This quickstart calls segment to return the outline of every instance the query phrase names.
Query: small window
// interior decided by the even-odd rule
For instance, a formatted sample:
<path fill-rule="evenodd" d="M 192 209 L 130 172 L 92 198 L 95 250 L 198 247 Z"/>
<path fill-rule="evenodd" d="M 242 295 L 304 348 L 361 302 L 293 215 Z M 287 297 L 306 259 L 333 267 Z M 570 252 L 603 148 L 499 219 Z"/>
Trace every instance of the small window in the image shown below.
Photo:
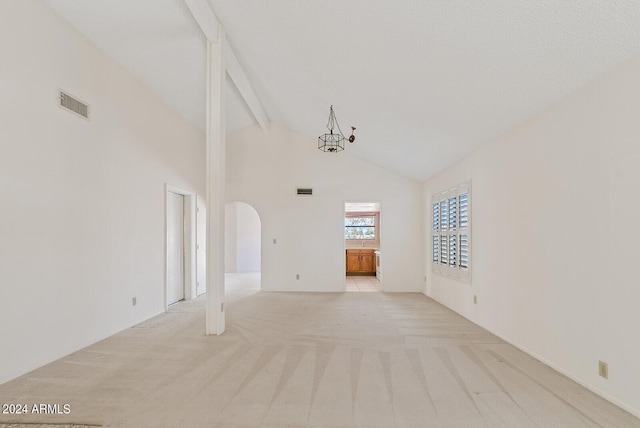
<path fill-rule="evenodd" d="M 367 240 L 376 241 L 376 217 L 374 214 L 370 215 L 360 214 L 362 215 L 347 215 L 345 218 L 345 239 L 350 240 Z"/>
<path fill-rule="evenodd" d="M 467 183 L 432 196 L 432 264 L 434 272 L 470 283 L 470 260 L 471 252 L 470 239 L 471 235 L 470 210 L 470 184 Z"/>

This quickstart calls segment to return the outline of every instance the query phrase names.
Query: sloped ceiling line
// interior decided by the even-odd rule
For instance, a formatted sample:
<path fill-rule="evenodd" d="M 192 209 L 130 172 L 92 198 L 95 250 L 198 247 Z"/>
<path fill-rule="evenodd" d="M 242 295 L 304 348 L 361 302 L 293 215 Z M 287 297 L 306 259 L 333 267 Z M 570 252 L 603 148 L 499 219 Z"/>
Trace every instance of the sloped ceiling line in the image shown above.
<path fill-rule="evenodd" d="M 341 120 L 358 127 L 358 143 L 349 147 L 349 153 L 413 180 L 424 181 L 486 144 L 544 111 L 565 96 L 640 53 L 640 1 L 636 0 L 543 0 L 485 0 L 348 0 L 42 0 L 198 129 L 205 133 L 206 79 L 206 36 L 194 16 L 201 19 L 202 12 L 191 12 L 186 2 L 204 7 L 215 23 L 203 26 L 216 35 L 215 26 L 221 24 L 249 85 L 244 86 L 228 64 L 225 128 L 228 134 L 256 124 L 256 117 L 265 122 L 248 95 L 240 93 L 239 87 L 251 88 L 268 119 L 314 140 L 325 130 L 327 109 L 333 104 Z"/>
<path fill-rule="evenodd" d="M 270 123 L 269 119 L 243 70 L 236 57 L 230 45 L 228 43 L 225 47 L 226 58 L 225 56 L 226 69 L 233 82 L 258 123 L 265 132 L 269 129 Z M 216 17 L 207 0 L 184 0 L 185 3 L 208 40 L 212 43 L 218 42 L 218 30 L 220 24 Z"/>

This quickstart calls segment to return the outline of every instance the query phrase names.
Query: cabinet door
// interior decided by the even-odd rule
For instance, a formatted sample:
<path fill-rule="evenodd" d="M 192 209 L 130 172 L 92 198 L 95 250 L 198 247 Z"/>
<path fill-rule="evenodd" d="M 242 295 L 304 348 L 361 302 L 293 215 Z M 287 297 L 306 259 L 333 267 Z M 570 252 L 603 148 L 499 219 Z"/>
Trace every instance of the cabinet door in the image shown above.
<path fill-rule="evenodd" d="M 360 269 L 360 255 L 358 250 L 352 251 L 354 250 L 348 250 L 346 256 L 346 272 L 358 272 Z"/>
<path fill-rule="evenodd" d="M 375 256 L 373 252 L 363 252 L 360 256 L 360 270 L 363 272 L 375 272 Z"/>

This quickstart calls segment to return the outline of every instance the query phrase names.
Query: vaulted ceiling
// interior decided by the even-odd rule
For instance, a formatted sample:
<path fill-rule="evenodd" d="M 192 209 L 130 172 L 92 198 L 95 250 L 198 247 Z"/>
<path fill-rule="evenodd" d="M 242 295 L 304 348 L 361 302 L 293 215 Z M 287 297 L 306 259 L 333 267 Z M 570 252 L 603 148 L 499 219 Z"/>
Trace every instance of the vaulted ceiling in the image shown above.
<path fill-rule="evenodd" d="M 208 0 L 270 120 L 315 139 L 325 131 L 330 105 L 334 106 L 339 123 L 345 134 L 355 125 L 357 140 L 345 150 L 412 179 L 424 180 L 553 104 L 564 96 L 640 52 L 640 3 L 636 0 L 271 0 Z M 60 15 L 204 133 L 205 113 L 205 38 L 183 0 L 44 0 Z M 232 132 L 256 122 L 228 78 L 227 131 Z"/>

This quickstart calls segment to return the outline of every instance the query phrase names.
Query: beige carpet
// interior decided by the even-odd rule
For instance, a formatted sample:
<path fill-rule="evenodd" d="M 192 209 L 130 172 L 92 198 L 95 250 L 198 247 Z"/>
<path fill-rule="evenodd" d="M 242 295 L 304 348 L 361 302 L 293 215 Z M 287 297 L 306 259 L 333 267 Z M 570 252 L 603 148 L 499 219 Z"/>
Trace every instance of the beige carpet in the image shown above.
<path fill-rule="evenodd" d="M 67 403 L 72 411 L 67 415 L 24 415 L 20 417 L 0 415 L 0 423 L 88 424 L 118 427 L 561 427 L 640 427 L 640 420 L 592 393 L 421 294 L 349 293 L 271 293 L 255 291 L 256 276 L 231 276 L 227 300 L 227 332 L 221 337 L 204 336 L 204 298 L 172 306 L 169 312 L 0 386 L 0 403 Z"/>
<path fill-rule="evenodd" d="M 25 424 L 19 423 L 21 424 L 0 424 L 0 428 L 92 428 L 99 427 L 96 425 L 87 425 L 65 424 L 45 424 L 35 423 Z"/>

